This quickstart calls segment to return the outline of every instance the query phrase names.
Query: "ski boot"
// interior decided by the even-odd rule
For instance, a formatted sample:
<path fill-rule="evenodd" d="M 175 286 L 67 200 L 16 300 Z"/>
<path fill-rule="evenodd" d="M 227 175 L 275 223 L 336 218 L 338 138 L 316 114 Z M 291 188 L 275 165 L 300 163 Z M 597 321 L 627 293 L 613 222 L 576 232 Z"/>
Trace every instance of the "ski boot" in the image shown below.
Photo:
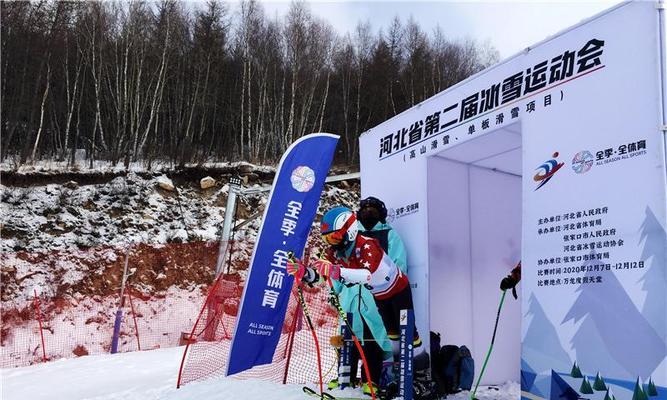
<path fill-rule="evenodd" d="M 427 375 L 424 375 L 420 372 L 416 372 L 413 378 L 413 398 L 416 400 L 436 400 L 440 398 L 435 383 L 431 381 Z"/>
<path fill-rule="evenodd" d="M 363 382 L 362 386 L 362 390 L 363 394 L 370 396 L 371 396 L 371 386 L 372 384 L 373 391 L 377 396 L 379 393 L 379 391 L 378 386 L 371 382 L 370 386 L 368 382 Z"/>
<path fill-rule="evenodd" d="M 398 396 L 399 390 L 399 386 L 397 381 L 391 381 L 385 386 L 380 388 L 378 393 L 378 397 L 383 400 L 389 400 L 393 399 Z"/>
<path fill-rule="evenodd" d="M 440 398 L 438 392 L 436 383 L 432 381 L 430 371 L 430 359 L 429 354 L 425 351 L 422 352 L 414 356 L 413 363 L 414 370 L 413 379 L 413 395 L 415 400 L 434 400 Z"/>

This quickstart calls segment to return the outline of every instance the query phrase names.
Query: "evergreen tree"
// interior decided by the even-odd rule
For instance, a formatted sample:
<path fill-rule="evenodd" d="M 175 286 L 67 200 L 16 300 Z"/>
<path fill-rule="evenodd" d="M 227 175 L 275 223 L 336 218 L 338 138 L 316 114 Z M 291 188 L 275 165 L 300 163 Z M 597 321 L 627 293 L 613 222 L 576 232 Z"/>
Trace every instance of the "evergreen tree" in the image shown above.
<path fill-rule="evenodd" d="M 589 381 L 587 377 L 584 377 L 579 392 L 583 394 L 592 394 L 594 393 Z"/>
<path fill-rule="evenodd" d="M 576 362 L 577 361 L 575 361 L 572 367 L 571 374 L 570 374 L 572 378 L 582 378 L 583 376 Z"/>
<path fill-rule="evenodd" d="M 606 385 L 599 372 L 598 372 L 595 379 L 593 386 L 594 391 L 603 391 L 607 390 L 607 389 Z"/>
<path fill-rule="evenodd" d="M 612 395 L 610 395 L 610 392 L 608 388 L 605 395 L 605 396 L 603 400 L 612 400 Z"/>
<path fill-rule="evenodd" d="M 653 381 L 652 382 L 652 378 L 649 378 L 649 381 L 648 386 L 646 392 L 647 395 L 651 397 L 658 396 L 658 392 L 656 387 Z"/>
<path fill-rule="evenodd" d="M 639 378 L 637 378 L 636 384 L 634 390 L 632 400 L 647 400 L 648 398 L 644 391 L 643 391 L 641 383 Z"/>

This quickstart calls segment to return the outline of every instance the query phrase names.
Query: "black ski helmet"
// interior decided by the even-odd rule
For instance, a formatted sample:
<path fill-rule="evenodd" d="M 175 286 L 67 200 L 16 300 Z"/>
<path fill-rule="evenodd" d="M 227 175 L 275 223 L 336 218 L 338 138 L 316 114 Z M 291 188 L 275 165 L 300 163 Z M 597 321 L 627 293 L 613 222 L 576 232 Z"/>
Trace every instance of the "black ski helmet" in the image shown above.
<path fill-rule="evenodd" d="M 381 223 L 386 223 L 387 211 L 386 207 L 383 201 L 373 196 L 368 197 L 360 201 L 359 211 L 367 207 L 371 207 L 375 209 L 379 212 L 379 219 Z"/>

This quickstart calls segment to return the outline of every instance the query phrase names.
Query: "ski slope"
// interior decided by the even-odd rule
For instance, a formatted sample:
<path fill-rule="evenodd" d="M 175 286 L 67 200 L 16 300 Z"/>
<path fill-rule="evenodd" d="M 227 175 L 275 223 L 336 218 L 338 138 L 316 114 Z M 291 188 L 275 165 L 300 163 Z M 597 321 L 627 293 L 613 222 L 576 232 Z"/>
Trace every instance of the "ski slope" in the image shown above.
<path fill-rule="evenodd" d="M 301 385 L 285 385 L 257 380 L 215 379 L 187 385 L 177 390 L 175 386 L 183 347 L 109 355 L 86 356 L 74 359 L 65 359 L 26 367 L 1 370 L 1 399 L 6 400 L 16 400 L 20 399 L 43 400 L 65 399 L 72 400 L 121 400 L 134 399 L 151 400 L 155 399 L 176 400 L 196 399 L 237 400 L 264 400 L 268 399 L 293 400 L 302 400 L 311 398 L 302 393 Z M 481 400 L 518 400 L 521 392 L 517 383 L 509 383 L 497 389 L 481 389 L 477 397 Z M 468 392 L 463 392 L 453 396 L 448 396 L 449 400 L 468 400 Z M 349 396 L 354 392 L 347 390 L 344 395 Z"/>

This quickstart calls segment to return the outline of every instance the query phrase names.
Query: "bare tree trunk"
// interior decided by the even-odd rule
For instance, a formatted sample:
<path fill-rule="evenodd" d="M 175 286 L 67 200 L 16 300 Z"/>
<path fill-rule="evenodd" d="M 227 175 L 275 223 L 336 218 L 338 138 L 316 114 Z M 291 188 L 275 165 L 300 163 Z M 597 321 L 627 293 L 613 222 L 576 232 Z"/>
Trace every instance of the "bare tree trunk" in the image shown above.
<path fill-rule="evenodd" d="M 31 155 L 31 162 L 35 163 L 35 158 L 41 135 L 43 128 L 44 117 L 46 101 L 47 99 L 50 86 L 50 66 L 51 65 L 47 64 L 46 85 L 42 98 L 40 110 L 40 119 L 39 126 L 35 140 Z"/>
<path fill-rule="evenodd" d="M 322 106 L 320 115 L 320 119 L 318 128 L 318 132 L 322 132 L 323 122 L 327 101 L 330 82 L 330 80 L 331 70 L 328 70 L 325 88 L 322 102 Z"/>
<path fill-rule="evenodd" d="M 245 132 L 244 128 L 245 124 L 245 95 L 247 74 L 246 70 L 247 66 L 247 62 L 244 56 L 243 67 L 243 73 L 241 85 L 242 85 L 241 91 L 241 95 L 240 126 L 240 141 L 239 145 L 240 149 L 240 155 L 242 159 L 244 152 L 244 142 Z"/>
<path fill-rule="evenodd" d="M 80 113 L 83 95 L 84 91 L 81 89 L 79 96 L 79 100 L 77 104 L 77 120 L 74 140 L 73 143 L 73 147 L 71 153 L 70 163 L 70 167 L 74 167 L 76 163 L 76 151 L 78 147 L 80 132 L 81 113 Z M 81 86 L 85 88 L 85 75 L 84 73 Z"/>
<path fill-rule="evenodd" d="M 138 136 L 135 136 L 135 140 L 133 146 L 133 157 L 136 162 L 137 159 L 139 148 L 143 148 L 149 135 L 152 123 L 161 104 L 165 78 L 166 76 L 167 53 L 170 35 L 170 17 L 167 15 L 167 24 L 160 65 L 157 81 L 153 95 L 149 118 L 141 140 L 140 147 L 138 141 Z"/>
<path fill-rule="evenodd" d="M 77 63 L 76 72 L 74 79 L 74 86 L 70 92 L 69 66 L 68 57 L 66 54 L 65 73 L 66 71 L 66 87 L 68 110 L 65 131 L 65 142 L 61 158 L 65 158 L 69 145 L 70 128 L 76 102 L 80 73 L 83 63 L 81 60 Z"/>
<path fill-rule="evenodd" d="M 98 66 L 97 61 L 95 45 L 95 31 L 92 34 L 92 64 L 91 64 L 95 94 L 95 100 L 96 114 L 95 119 L 96 125 L 99 129 L 100 133 L 100 142 L 104 150 L 106 150 L 106 145 L 104 139 L 104 134 L 101 114 L 102 116 L 101 105 L 101 90 L 100 85 L 101 77 L 102 63 L 101 59 Z M 93 147 L 95 142 L 95 131 L 94 129 L 93 138 Z M 101 58 L 101 49 L 100 50 L 100 58 Z M 91 169 L 92 167 L 92 159 L 91 161 Z"/>
<path fill-rule="evenodd" d="M 297 75 L 298 65 L 293 66 L 291 88 L 291 92 L 290 109 L 288 121 L 287 134 L 287 144 L 292 143 L 294 139 L 295 119 L 295 111 L 296 95 L 297 79 Z"/>

